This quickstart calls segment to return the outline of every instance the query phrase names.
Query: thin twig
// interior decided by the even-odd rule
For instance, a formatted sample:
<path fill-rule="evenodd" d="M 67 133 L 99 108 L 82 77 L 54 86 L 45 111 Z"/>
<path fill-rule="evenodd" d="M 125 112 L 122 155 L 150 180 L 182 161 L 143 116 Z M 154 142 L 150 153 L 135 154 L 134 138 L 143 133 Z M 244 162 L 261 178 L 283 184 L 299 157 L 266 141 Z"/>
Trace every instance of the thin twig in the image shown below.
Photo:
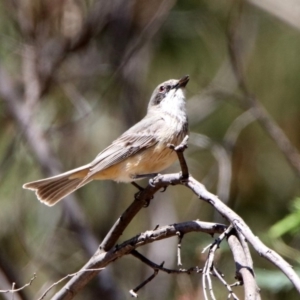
<path fill-rule="evenodd" d="M 239 239 L 238 239 L 243 249 L 243 253 L 244 253 L 247 264 L 247 266 L 253 270 L 253 262 L 249 247 L 249 246 L 246 240 L 244 234 L 243 236 L 242 232 L 236 231 L 237 234 Z M 244 263 L 243 265 L 245 265 Z"/>
<path fill-rule="evenodd" d="M 217 248 L 218 248 L 220 244 L 224 239 L 230 232 L 233 228 L 233 227 L 231 224 L 216 240 L 210 244 L 203 249 L 202 252 L 203 253 L 207 251 L 209 249 L 210 252 L 209 251 L 209 255 L 212 250 L 212 252 L 215 252 Z"/>
<path fill-rule="evenodd" d="M 42 300 L 51 289 L 55 286 L 59 284 L 68 278 L 73 277 L 79 274 L 79 273 L 86 272 L 93 272 L 97 271 L 98 272 L 104 269 L 105 268 L 98 268 L 94 269 L 83 269 L 78 271 L 78 272 L 70 274 L 67 275 L 54 283 L 47 289 L 45 291 L 39 299 L 38 297 L 38 300 Z"/>
<path fill-rule="evenodd" d="M 106 252 L 102 249 L 98 249 L 91 259 L 87 262 L 83 269 L 98 268 L 104 267 L 119 258 L 125 255 L 131 254 L 134 249 L 153 242 L 171 237 L 175 237 L 177 232 L 179 231 L 185 234 L 189 232 L 197 232 L 195 231 L 205 232 L 209 234 L 218 233 L 222 233 L 228 227 L 224 225 L 205 222 L 201 222 L 197 220 L 197 221 L 178 223 L 167 226 L 160 227 L 155 230 L 144 232 L 118 245 Z M 91 279 L 97 275 L 97 272 L 83 272 L 78 274 L 69 280 L 69 282 L 52 297 L 52 300 L 70 299 L 80 291 Z M 175 182 L 181 182 L 181 175 L 177 173 Z M 158 184 L 157 183 L 156 190 L 167 184 L 165 180 L 162 185 Z M 149 184 L 146 189 L 152 190 L 153 186 Z M 168 185 L 172 185 L 172 181 L 168 180 Z M 147 195 L 142 193 L 137 197 L 142 197 L 143 195 Z M 164 177 L 167 175 L 162 175 L 159 180 Z M 143 203 L 143 198 L 139 198 L 142 203 Z"/>
<path fill-rule="evenodd" d="M 255 236 L 239 215 L 238 215 L 222 202 L 218 197 L 207 191 L 205 187 L 191 176 L 183 183 L 181 177 L 181 173 L 177 173 L 158 176 L 144 189 L 152 192 L 157 191 L 163 187 L 178 184 L 183 184 L 192 190 L 198 198 L 210 204 L 239 231 L 244 235 L 247 240 L 260 255 L 271 262 L 283 271 L 300 293 L 300 279 L 293 269 L 282 257 L 262 243 L 257 236 Z M 98 250 L 84 267 L 86 269 L 104 267 L 119 258 L 130 253 L 137 248 L 152 242 L 172 236 L 176 236 L 176 232 L 186 233 L 192 231 L 192 228 L 197 227 L 206 223 L 195 221 L 191 223 L 187 221 L 184 226 L 179 224 L 174 224 L 171 226 L 160 227 L 155 231 L 148 231 L 147 233 L 141 234 L 113 248 L 107 252 Z M 52 299 L 54 300 L 63 299 L 70 299 L 76 295 L 97 273 L 96 271 L 88 276 L 86 271 L 73 277 Z M 224 227 L 215 228 L 215 226 L 209 226 L 211 231 L 218 229 L 224 231 Z M 143 191 L 139 197 L 150 195 Z M 204 230 L 200 226 L 199 231 Z M 144 199 L 140 198 L 141 202 Z"/>
<path fill-rule="evenodd" d="M 188 269 L 171 269 L 165 268 L 160 265 L 158 265 L 153 262 L 144 256 L 136 250 L 134 250 L 129 254 L 131 254 L 153 269 L 155 270 L 157 269 L 168 274 L 191 274 L 192 272 L 201 273 L 202 271 L 203 270 L 196 266 Z"/>
<path fill-rule="evenodd" d="M 220 243 L 223 241 L 233 228 L 231 224 L 217 239 L 203 250 L 202 253 L 208 249 L 209 247 L 209 252 L 203 270 L 202 277 L 203 275 L 202 281 L 204 285 L 203 287 L 204 297 L 207 298 L 206 285 L 206 281 L 207 281 L 210 294 L 212 299 L 215 299 L 215 295 L 214 295 L 212 286 L 211 277 L 212 272 L 214 265 L 214 256 L 216 251 L 219 247 Z"/>
<path fill-rule="evenodd" d="M 14 300 L 15 292 L 15 282 L 13 282 L 12 285 L 12 291 L 11 300 Z"/>
<path fill-rule="evenodd" d="M 202 281 L 203 295 L 205 300 L 208 300 L 207 294 L 206 290 L 207 290 L 205 277 L 206 276 L 202 275 Z M 204 271 L 205 267 L 204 265 L 203 271 Z M 203 274 L 203 272 L 201 273 Z"/>
<path fill-rule="evenodd" d="M 181 243 L 184 235 L 180 232 L 177 232 L 178 237 L 177 252 L 177 264 L 178 266 L 182 266 L 181 255 Z"/>
<path fill-rule="evenodd" d="M 178 157 L 179 162 L 181 167 L 182 177 L 183 180 L 187 179 L 189 177 L 189 173 L 187 164 L 184 157 L 183 153 L 188 146 L 187 145 L 187 144 L 189 137 L 187 134 L 180 145 L 176 146 L 172 144 L 168 144 L 169 148 L 175 151 Z"/>
<path fill-rule="evenodd" d="M 229 293 L 229 295 L 228 299 L 232 296 L 234 300 L 238 300 L 240 299 L 236 296 L 231 287 L 232 286 L 228 284 L 224 279 L 217 269 L 216 269 L 214 265 L 213 267 L 213 271 L 216 276 L 224 285 L 227 289 Z"/>
<path fill-rule="evenodd" d="M 148 207 L 150 202 L 153 198 L 154 193 L 161 188 L 154 188 L 150 190 L 148 189 L 141 190 L 134 198 L 134 200 L 132 203 L 122 214 L 117 220 L 105 237 L 99 247 L 100 251 L 107 251 L 111 249 L 116 243 L 119 238 L 137 213 L 144 207 L 146 202 Z"/>
<path fill-rule="evenodd" d="M 230 287 L 234 287 L 243 285 L 243 282 L 239 281 L 237 281 L 232 284 L 230 284 Z"/>
<path fill-rule="evenodd" d="M 21 287 L 17 289 L 14 288 L 15 284 L 14 282 L 13 284 L 13 288 L 10 290 L 0 290 L 0 293 L 15 293 L 22 290 L 27 287 L 31 285 L 32 283 L 36 278 L 36 274 L 34 272 L 33 276 L 28 283 L 25 284 Z"/>
<path fill-rule="evenodd" d="M 152 275 L 150 276 L 135 288 L 129 291 L 129 292 L 132 296 L 136 298 L 138 297 L 137 292 L 148 283 L 154 279 L 157 275 L 159 271 L 159 269 L 155 269 Z M 159 266 L 163 268 L 164 262 Z"/>

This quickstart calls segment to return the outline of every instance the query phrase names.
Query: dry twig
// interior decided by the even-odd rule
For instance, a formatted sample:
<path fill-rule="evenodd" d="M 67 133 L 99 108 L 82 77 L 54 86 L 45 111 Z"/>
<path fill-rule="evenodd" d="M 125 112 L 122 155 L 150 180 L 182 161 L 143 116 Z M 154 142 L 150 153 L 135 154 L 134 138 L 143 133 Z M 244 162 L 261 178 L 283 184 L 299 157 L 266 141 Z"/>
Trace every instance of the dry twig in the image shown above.
<path fill-rule="evenodd" d="M 154 279 L 157 275 L 159 271 L 159 269 L 154 269 L 154 271 L 152 275 L 150 276 L 135 288 L 129 291 L 132 296 L 136 298 L 138 297 L 137 292 L 139 290 L 143 287 L 148 283 Z M 163 267 L 164 263 L 163 261 L 162 264 L 161 263 L 160 267 Z"/>
<path fill-rule="evenodd" d="M 15 283 L 12 283 L 12 289 L 8 290 L 0 290 L 0 293 L 13 293 L 11 294 L 18 292 L 31 285 L 32 283 L 36 278 L 36 274 L 34 272 L 33 276 L 28 283 L 25 284 L 21 287 L 17 289 L 15 289 Z"/>
<path fill-rule="evenodd" d="M 177 265 L 180 266 L 182 265 L 181 256 L 181 243 L 184 235 L 180 232 L 177 232 L 178 237 L 177 252 Z"/>
<path fill-rule="evenodd" d="M 125 255 L 131 254 L 133 250 L 137 248 L 153 242 L 171 237 L 177 236 L 177 232 L 179 231 L 185 234 L 189 232 L 204 232 L 209 234 L 218 233 L 222 233 L 227 228 L 225 225 L 198 221 L 192 221 L 190 222 L 186 222 L 160 227 L 155 230 L 148 231 L 140 234 L 114 247 L 108 251 L 104 251 L 103 249 L 99 249 L 83 268 L 83 269 L 102 268 L 119 258 Z M 79 273 L 70 280 L 51 300 L 66 299 L 71 299 L 99 272 L 95 271 L 93 272 L 85 272 Z M 155 188 L 149 184 L 146 189 L 149 191 L 158 190 L 163 186 L 159 185 Z M 139 201 L 143 203 L 143 196 L 148 195 L 141 192 L 138 197 Z M 181 174 L 176 174 L 177 177 L 176 182 L 181 182 Z M 172 184 L 172 179 L 169 183 L 167 184 Z M 161 175 L 163 178 L 167 175 Z"/>
<path fill-rule="evenodd" d="M 96 271 L 99 272 L 104 269 L 102 268 L 99 268 L 95 269 L 82 269 L 77 272 L 70 274 L 67 275 L 54 283 L 48 288 L 46 289 L 40 298 L 38 298 L 38 300 L 42 300 L 52 288 L 56 286 L 68 278 L 76 276 L 78 273 L 83 272 L 92 272 Z"/>
<path fill-rule="evenodd" d="M 197 266 L 186 269 L 181 269 L 183 268 L 177 269 L 172 269 L 164 268 L 163 266 L 155 264 L 155 263 L 151 261 L 141 254 L 136 250 L 134 250 L 130 253 L 134 256 L 139 259 L 144 263 L 155 270 L 157 269 L 158 270 L 164 272 L 168 274 L 190 274 L 193 272 L 199 273 L 202 272 L 202 269 L 198 268 Z"/>
<path fill-rule="evenodd" d="M 228 207 L 216 196 L 208 192 L 203 185 L 198 182 L 190 175 L 188 179 L 184 184 L 195 193 L 198 197 L 211 205 L 232 224 L 235 229 L 240 232 L 260 255 L 268 260 L 282 270 L 293 284 L 300 293 L 300 279 L 291 266 L 280 256 L 275 252 L 267 247 L 254 235 L 250 229 L 240 217 Z M 188 222 L 180 224 L 174 224 L 170 226 L 161 227 L 154 231 L 148 231 L 133 238 L 117 246 L 106 252 L 98 250 L 90 260 L 84 267 L 84 269 L 97 268 L 104 267 L 116 259 L 124 255 L 129 254 L 135 249 L 149 243 L 172 236 L 176 236 L 176 232 L 186 233 L 196 229 L 203 231 L 203 223 L 198 221 L 191 222 L 193 223 Z M 85 272 L 76 274 L 52 299 L 54 300 L 63 299 L 71 299 L 98 273 L 93 272 L 83 273 Z M 176 184 L 182 184 L 180 173 L 159 175 L 139 195 L 138 199 L 143 203 L 143 199 L 163 187 Z M 214 231 L 215 227 L 210 225 L 209 231 Z M 257 292 L 255 288 L 253 295 Z M 217 226 L 221 229 L 222 227 Z"/>
<path fill-rule="evenodd" d="M 225 281 L 223 277 L 215 267 L 216 266 L 213 266 L 213 270 L 212 270 L 214 275 L 222 282 L 227 289 L 229 293 L 228 297 L 226 298 L 229 299 L 231 298 L 231 295 L 235 300 L 239 300 L 240 299 L 236 296 L 231 287 L 233 286 L 231 285 L 230 285 Z"/>
<path fill-rule="evenodd" d="M 215 241 L 203 249 L 202 253 L 204 253 L 208 248 L 209 250 L 208 256 L 207 258 L 204 265 L 202 275 L 202 280 L 204 296 L 205 299 L 208 299 L 206 289 L 206 281 L 208 284 L 208 288 L 212 299 L 215 299 L 215 294 L 214 296 L 211 279 L 210 275 L 215 273 L 213 273 L 214 263 L 214 256 L 216 251 L 219 247 L 220 244 L 226 237 L 231 231 L 234 228 L 231 224 Z"/>
<path fill-rule="evenodd" d="M 189 175 L 188 167 L 186 162 L 184 158 L 183 152 L 187 149 L 187 144 L 189 137 L 187 134 L 180 145 L 176 146 L 172 144 L 168 144 L 169 148 L 170 148 L 177 152 L 175 153 L 177 154 L 181 169 L 182 179 L 183 180 L 187 179 Z"/>

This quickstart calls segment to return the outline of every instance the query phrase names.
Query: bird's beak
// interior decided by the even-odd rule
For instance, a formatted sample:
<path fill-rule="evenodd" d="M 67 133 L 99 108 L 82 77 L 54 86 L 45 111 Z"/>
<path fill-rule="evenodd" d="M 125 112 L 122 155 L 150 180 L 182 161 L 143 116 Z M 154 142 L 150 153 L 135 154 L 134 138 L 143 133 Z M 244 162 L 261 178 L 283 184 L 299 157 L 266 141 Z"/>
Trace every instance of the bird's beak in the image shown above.
<path fill-rule="evenodd" d="M 187 75 L 178 80 L 178 83 L 173 87 L 177 89 L 180 88 L 185 87 L 187 84 L 189 80 L 189 75 Z"/>

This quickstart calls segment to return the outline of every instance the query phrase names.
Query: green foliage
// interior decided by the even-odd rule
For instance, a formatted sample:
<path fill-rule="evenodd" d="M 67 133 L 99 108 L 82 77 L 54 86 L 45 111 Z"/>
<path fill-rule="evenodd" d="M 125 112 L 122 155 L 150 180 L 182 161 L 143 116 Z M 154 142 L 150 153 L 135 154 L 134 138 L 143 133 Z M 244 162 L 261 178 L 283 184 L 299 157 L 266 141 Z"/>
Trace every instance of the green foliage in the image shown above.
<path fill-rule="evenodd" d="M 292 289 L 292 285 L 291 283 L 286 277 L 283 273 L 277 270 L 269 270 L 261 269 L 257 268 L 255 272 L 256 277 L 260 288 L 262 289 L 266 289 L 276 294 L 282 291 L 287 291 Z M 298 269 L 297 272 L 300 276 L 300 269 Z"/>
<path fill-rule="evenodd" d="M 300 220 L 300 198 L 295 198 L 297 199 L 294 199 L 291 205 L 291 213 L 286 216 L 282 219 L 273 225 L 272 226 L 269 231 L 269 234 L 272 239 L 276 239 L 283 236 L 284 235 L 289 234 L 294 235 L 299 234 Z"/>

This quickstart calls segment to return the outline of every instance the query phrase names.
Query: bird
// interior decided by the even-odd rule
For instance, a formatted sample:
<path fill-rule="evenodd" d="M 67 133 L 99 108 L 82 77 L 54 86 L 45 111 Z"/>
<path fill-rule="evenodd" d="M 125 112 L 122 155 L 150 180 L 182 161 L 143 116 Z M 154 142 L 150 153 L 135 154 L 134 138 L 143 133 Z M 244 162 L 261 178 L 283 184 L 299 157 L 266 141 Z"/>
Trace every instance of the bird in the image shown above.
<path fill-rule="evenodd" d="M 185 94 L 185 88 L 189 80 L 189 76 L 187 75 L 178 80 L 172 79 L 166 81 L 158 85 L 153 92 L 149 102 L 145 117 L 126 131 L 106 148 L 98 154 L 94 160 L 90 163 L 80 167 L 55 176 L 23 184 L 24 189 L 35 191 L 37 198 L 43 203 L 49 206 L 52 206 L 67 196 L 88 183 L 94 180 L 112 180 L 118 182 L 129 182 L 135 184 L 135 181 L 144 178 L 153 176 L 164 170 L 175 162 L 177 158 L 175 151 L 170 148 L 169 145 L 179 145 L 188 133 L 188 120 L 186 111 Z"/>

